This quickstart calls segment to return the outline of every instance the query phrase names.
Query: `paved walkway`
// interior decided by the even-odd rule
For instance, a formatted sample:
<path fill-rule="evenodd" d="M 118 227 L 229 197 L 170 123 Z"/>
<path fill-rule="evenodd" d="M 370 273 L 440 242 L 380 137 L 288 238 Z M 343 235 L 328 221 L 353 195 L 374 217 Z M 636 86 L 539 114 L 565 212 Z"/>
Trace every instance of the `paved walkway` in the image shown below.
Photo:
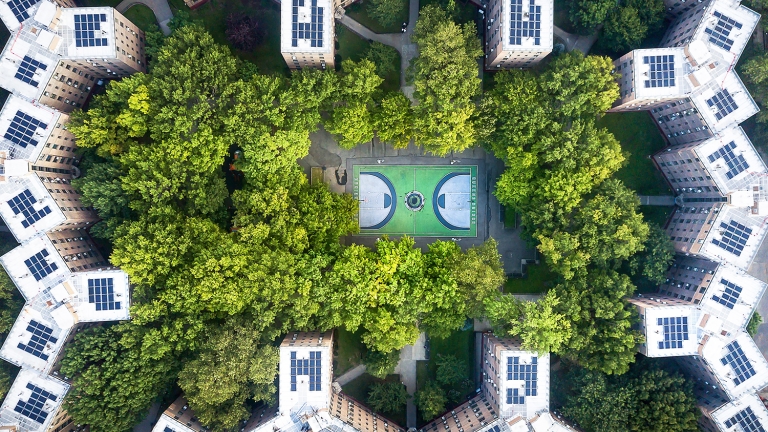
<path fill-rule="evenodd" d="M 351 369 L 343 374 L 335 380 L 340 386 L 343 386 L 362 375 L 366 372 L 366 366 L 361 364 Z"/>
<path fill-rule="evenodd" d="M 599 33 L 599 29 L 595 31 L 592 35 L 587 36 L 572 34 L 567 32 L 554 25 L 554 35 L 564 41 L 566 46 L 566 50 L 570 51 L 575 49 L 580 51 L 585 54 L 587 54 L 597 39 Z"/>
<path fill-rule="evenodd" d="M 125 13 L 131 7 L 138 4 L 142 4 L 150 8 L 153 12 L 159 24 L 160 28 L 165 35 L 168 35 L 172 32 L 168 26 L 169 21 L 174 17 L 167 0 L 124 0 L 116 6 L 116 10 L 121 13 Z"/>
<path fill-rule="evenodd" d="M 417 389 L 417 361 L 426 360 L 424 344 L 425 346 L 426 336 L 422 332 L 414 344 L 405 346 L 401 351 L 400 360 L 395 370 L 396 373 L 400 375 L 401 380 L 406 387 L 407 392 L 411 396 L 408 400 L 407 405 L 407 428 L 415 428 L 417 424 L 417 412 L 413 397 Z"/>
<path fill-rule="evenodd" d="M 675 198 L 672 196 L 649 196 L 639 195 L 640 200 L 642 205 L 655 206 L 665 206 L 669 207 L 675 205 Z"/>

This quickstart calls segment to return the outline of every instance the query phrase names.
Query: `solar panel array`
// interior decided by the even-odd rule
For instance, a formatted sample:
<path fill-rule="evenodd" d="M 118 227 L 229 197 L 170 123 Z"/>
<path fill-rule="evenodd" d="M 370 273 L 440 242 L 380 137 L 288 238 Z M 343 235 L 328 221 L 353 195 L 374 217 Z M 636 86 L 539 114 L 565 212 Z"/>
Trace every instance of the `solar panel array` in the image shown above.
<path fill-rule="evenodd" d="M 58 269 L 58 265 L 55 263 L 48 263 L 45 258 L 50 255 L 46 248 L 24 261 L 24 263 L 38 282 L 54 271 Z"/>
<path fill-rule="evenodd" d="M 108 46 L 108 39 L 100 37 L 101 23 L 107 21 L 106 14 L 79 14 L 74 16 L 75 20 L 75 41 L 77 47 Z"/>
<path fill-rule="evenodd" d="M 725 145 L 707 157 L 710 163 L 712 163 L 718 159 L 723 158 L 730 169 L 726 174 L 728 179 L 732 179 L 739 174 L 749 168 L 749 165 L 742 154 L 735 155 L 733 151 L 737 145 L 732 141 Z"/>
<path fill-rule="evenodd" d="M 7 3 L 12 12 L 18 21 L 22 22 L 29 18 L 30 16 L 27 10 L 39 1 L 35 0 L 12 0 Z"/>
<path fill-rule="evenodd" d="M 753 230 L 733 220 L 728 224 L 721 222 L 719 226 L 725 230 L 721 240 L 714 239 L 712 243 L 737 256 L 740 256 Z"/>
<path fill-rule="evenodd" d="M 742 288 L 725 279 L 721 279 L 721 284 L 725 286 L 725 290 L 721 296 L 713 296 L 714 300 L 732 310 L 742 290 Z"/>
<path fill-rule="evenodd" d="M 688 328 L 688 321 L 687 317 L 668 317 L 666 318 L 658 318 L 657 324 L 663 326 L 664 341 L 658 342 L 658 349 L 674 349 L 683 347 L 683 341 L 689 339 Z"/>
<path fill-rule="evenodd" d="M 730 51 L 735 40 L 729 38 L 731 32 L 734 27 L 738 29 L 742 29 L 742 24 L 724 15 L 715 10 L 714 15 L 718 20 L 714 28 L 706 28 L 705 33 L 709 35 L 709 41 L 714 44 L 721 47 L 726 50 Z"/>
<path fill-rule="evenodd" d="M 34 146 L 38 144 L 37 140 L 33 139 L 34 134 L 38 128 L 46 129 L 48 125 L 37 119 L 21 111 L 17 111 L 8 129 L 4 134 L 4 138 L 9 140 L 15 144 L 25 148 L 30 144 Z"/>
<path fill-rule="evenodd" d="M 729 344 L 726 347 L 728 354 L 720 360 L 723 365 L 730 365 L 731 368 L 735 376 L 734 381 L 735 385 L 737 386 L 751 377 L 755 375 L 755 371 L 739 344 L 738 341 L 734 341 Z"/>
<path fill-rule="evenodd" d="M 167 426 L 164 428 L 164 432 L 175 432 L 174 429 L 171 428 Z"/>
<path fill-rule="evenodd" d="M 532 357 L 531 364 L 520 364 L 520 357 L 509 357 L 507 360 L 507 380 L 521 380 L 525 381 L 525 396 L 537 396 L 537 374 L 538 370 L 537 357 Z"/>
<path fill-rule="evenodd" d="M 114 283 L 112 278 L 102 278 L 98 279 L 88 279 L 89 303 L 96 304 L 96 311 L 107 310 L 119 310 L 121 306 L 121 303 L 114 300 Z"/>
<path fill-rule="evenodd" d="M 510 45 L 522 45 L 522 38 L 534 37 L 534 45 L 540 45 L 541 41 L 541 6 L 535 5 L 534 0 L 529 0 L 529 7 L 528 12 L 524 17 L 523 10 L 523 0 L 510 0 Z"/>
<path fill-rule="evenodd" d="M 646 88 L 667 87 L 675 87 L 674 55 L 658 55 L 656 56 L 643 56 L 643 63 L 650 65 L 649 80 L 645 80 L 644 84 Z"/>
<path fill-rule="evenodd" d="M 291 391 L 296 391 L 297 387 L 297 375 L 304 375 L 309 376 L 309 391 L 321 391 L 322 378 L 321 363 L 321 351 L 310 351 L 310 359 L 297 359 L 295 351 L 291 351 Z"/>
<path fill-rule="evenodd" d="M 323 47 L 323 21 L 324 7 L 317 7 L 317 0 L 311 0 L 311 11 L 309 23 L 299 23 L 299 7 L 304 7 L 304 0 L 293 0 L 292 13 L 292 47 L 298 47 L 298 39 L 309 40 L 311 47 Z"/>
<path fill-rule="evenodd" d="M 525 397 L 520 393 L 519 389 L 515 388 L 513 389 L 507 389 L 507 404 L 511 404 L 520 405 L 524 404 Z"/>
<path fill-rule="evenodd" d="M 34 75 L 37 69 L 47 70 L 47 66 L 41 62 L 38 61 L 28 56 L 24 56 L 22 60 L 21 64 L 16 73 L 14 77 L 37 88 L 40 82 L 34 80 Z"/>
<path fill-rule="evenodd" d="M 48 355 L 42 353 L 48 342 L 56 343 L 58 339 L 52 336 L 53 329 L 42 324 L 32 319 L 26 330 L 32 334 L 30 340 L 27 344 L 19 343 L 17 347 L 45 361 L 48 361 Z"/>
<path fill-rule="evenodd" d="M 43 410 L 46 400 L 56 401 L 59 397 L 30 383 L 27 383 L 26 388 L 32 391 L 30 398 L 26 401 L 18 401 L 14 410 L 28 418 L 38 423 L 43 424 L 48 417 L 49 413 Z"/>
<path fill-rule="evenodd" d="M 24 220 L 21 221 L 22 226 L 26 228 L 40 220 L 42 218 L 51 213 L 49 206 L 45 206 L 39 210 L 35 210 L 32 205 L 37 202 L 37 201 L 28 189 L 25 190 L 7 202 L 15 215 L 19 215 L 20 214 L 24 216 Z"/>
<path fill-rule="evenodd" d="M 723 89 L 711 98 L 706 100 L 707 106 L 716 108 L 715 116 L 718 121 L 720 120 L 738 108 L 738 106 L 735 102 L 727 89 Z"/>
<path fill-rule="evenodd" d="M 730 428 L 736 425 L 740 425 L 742 432 L 766 432 L 762 425 L 760 423 L 750 406 L 746 408 L 724 422 L 726 428 Z"/>

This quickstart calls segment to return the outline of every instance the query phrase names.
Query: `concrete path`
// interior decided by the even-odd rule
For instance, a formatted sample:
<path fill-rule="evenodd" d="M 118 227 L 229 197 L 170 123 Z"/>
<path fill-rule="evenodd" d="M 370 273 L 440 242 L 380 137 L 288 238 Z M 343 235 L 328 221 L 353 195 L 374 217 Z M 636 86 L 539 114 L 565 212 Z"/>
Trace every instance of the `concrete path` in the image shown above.
<path fill-rule="evenodd" d="M 167 0 L 124 0 L 116 6 L 117 12 L 124 13 L 131 7 L 138 4 L 142 4 L 150 8 L 153 12 L 159 24 L 160 28 L 165 35 L 168 35 L 172 32 L 168 26 L 169 21 L 174 17 Z"/>
<path fill-rule="evenodd" d="M 343 386 L 362 375 L 366 372 L 366 366 L 361 364 L 351 369 L 343 374 L 335 380 L 340 386 Z"/>
<path fill-rule="evenodd" d="M 417 411 L 412 397 L 415 393 L 417 389 L 417 361 L 425 360 L 425 347 L 426 337 L 424 333 L 421 333 L 415 343 L 402 348 L 400 355 L 400 360 L 395 370 L 396 373 L 400 375 L 401 380 L 406 387 L 407 392 L 411 396 L 408 400 L 407 405 L 407 428 L 416 427 L 417 423 Z"/>
<path fill-rule="evenodd" d="M 151 407 L 148 414 L 141 422 L 134 426 L 133 432 L 151 432 L 155 424 L 159 418 L 161 414 L 161 409 L 160 402 L 156 401 Z"/>
<path fill-rule="evenodd" d="M 566 45 L 566 50 L 570 51 L 575 49 L 580 51 L 586 55 L 589 51 L 594 43 L 596 42 L 600 29 L 596 30 L 592 35 L 587 36 L 572 34 L 567 32 L 554 25 L 554 35 L 564 41 Z"/>
<path fill-rule="evenodd" d="M 669 207 L 675 205 L 675 198 L 672 196 L 649 196 L 639 195 L 640 200 L 642 205 L 655 206 L 665 206 Z"/>

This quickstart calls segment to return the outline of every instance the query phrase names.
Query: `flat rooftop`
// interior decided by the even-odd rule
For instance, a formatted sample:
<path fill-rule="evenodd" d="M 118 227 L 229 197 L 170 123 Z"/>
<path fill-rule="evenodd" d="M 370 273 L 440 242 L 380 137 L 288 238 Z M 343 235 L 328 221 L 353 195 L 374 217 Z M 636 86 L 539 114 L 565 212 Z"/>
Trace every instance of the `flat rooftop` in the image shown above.
<path fill-rule="evenodd" d="M 692 40 L 697 40 L 705 43 L 711 51 L 721 57 L 729 64 L 735 64 L 751 36 L 761 16 L 745 6 L 740 6 L 738 1 L 729 1 L 721 0 L 711 2 L 703 16 L 699 25 L 695 30 Z"/>
<path fill-rule="evenodd" d="M 725 263 L 718 268 L 700 304 L 700 308 L 707 320 L 702 319 L 702 326 L 707 332 L 714 333 L 728 332 L 733 334 L 744 329 L 751 316 L 754 309 L 762 297 L 768 284 L 749 275 L 741 269 Z"/>
<path fill-rule="evenodd" d="M 57 31 L 58 35 L 63 40 L 59 52 L 62 56 L 72 59 L 83 59 L 99 63 L 104 58 L 111 58 L 116 57 L 114 8 L 110 7 L 90 7 L 86 8 L 61 8 L 61 16 Z"/>
<path fill-rule="evenodd" d="M 694 305 L 661 305 L 657 307 L 645 307 L 645 320 L 646 356 L 651 357 L 662 357 L 692 355 L 697 354 L 698 344 L 697 327 L 699 312 Z"/>
<path fill-rule="evenodd" d="M 499 18 L 502 22 L 502 47 L 504 51 L 542 51 L 547 52 L 551 51 L 553 46 L 554 15 L 554 0 L 504 0 L 505 7 L 500 10 L 506 15 Z"/>
<path fill-rule="evenodd" d="M 61 40 L 54 32 L 38 24 L 33 19 L 30 23 L 23 26 L 10 37 L 3 51 L 0 60 L 0 73 L 5 79 L 0 82 L 1 86 L 15 95 L 28 100 L 36 100 L 41 96 L 47 83 L 50 79 L 60 58 L 57 53 L 61 48 Z"/>
<path fill-rule="evenodd" d="M 42 235 L 65 221 L 66 217 L 51 196 L 43 183 L 36 174 L 30 173 L 23 176 L 14 176 L 0 183 L 0 215 L 5 223 L 19 243 L 23 243 L 34 237 Z"/>
<path fill-rule="evenodd" d="M 7 99 L 0 113 L 0 151 L 6 150 L 10 159 L 22 159 L 31 162 L 36 162 L 46 142 L 59 120 L 60 114 L 54 110 L 40 105 L 34 104 L 17 96 L 12 94 Z M 2 69 L 7 62 L 0 59 L 0 73 L 4 78 L 4 87 L 8 89 L 8 82 L 20 81 L 11 74 L 3 74 Z"/>
<path fill-rule="evenodd" d="M 715 410 L 711 415 L 712 419 L 722 431 L 758 431 L 762 429 L 754 429 L 754 425 L 768 425 L 768 411 L 756 394 L 745 394 L 739 398 Z"/>
<path fill-rule="evenodd" d="M 42 1 L 40 0 L 11 0 L 7 2 L 0 2 L 0 18 L 9 30 L 12 32 L 18 29 L 23 22 L 34 16 L 35 12 Z"/>
<path fill-rule="evenodd" d="M 761 177 L 768 175 L 768 169 L 744 131 L 739 125 L 728 129 L 697 146 L 695 150 L 700 160 L 708 170 L 721 192 L 725 195 L 735 191 L 747 191 L 760 182 Z"/>
<path fill-rule="evenodd" d="M 332 40 L 334 21 L 333 5 L 331 0 L 282 0 L 281 5 L 281 53 L 332 53 L 334 40 Z M 328 62 L 333 59 L 329 57 Z"/>
<path fill-rule="evenodd" d="M 52 288 L 63 294 L 62 288 L 67 292 L 79 322 L 94 322 L 124 320 L 129 319 L 130 294 L 128 276 L 123 270 L 99 270 L 87 272 L 74 272 L 68 281 L 59 286 Z"/>
<path fill-rule="evenodd" d="M 17 432 L 41 432 L 46 431 L 58 410 L 69 388 L 68 384 L 44 374 L 28 369 L 22 369 L 17 376 L 10 389 L 0 409 L 0 424 L 17 426 Z"/>
<path fill-rule="evenodd" d="M 701 355 L 710 367 L 722 388 L 732 401 L 746 394 L 755 394 L 768 385 L 768 363 L 749 334 L 745 332 L 739 332 L 734 335 L 711 334 L 702 339 Z"/>
<path fill-rule="evenodd" d="M 735 71 L 729 70 L 722 76 L 713 77 L 710 81 L 695 90 L 690 97 L 693 103 L 713 133 L 717 134 L 746 120 L 758 112 L 759 108 Z"/>
<path fill-rule="evenodd" d="M 737 267 L 744 269 L 748 268 L 759 248 L 768 231 L 768 226 L 764 222 L 765 217 L 755 216 L 750 208 L 725 205 L 719 211 L 719 215 L 715 220 L 699 252 L 700 255 L 718 262 L 727 262 Z"/>
<path fill-rule="evenodd" d="M 680 98 L 693 91 L 689 80 L 684 78 L 692 72 L 692 68 L 686 59 L 684 48 L 654 48 L 652 49 L 642 49 L 634 50 L 632 69 L 635 78 L 634 91 L 636 99 L 657 99 Z"/>
<path fill-rule="evenodd" d="M 499 382 L 499 401 L 500 417 L 507 418 L 519 415 L 527 419 L 532 418 L 536 413 L 549 410 L 549 382 L 550 358 L 549 354 L 543 355 L 527 351 L 520 351 L 502 350 L 499 356 L 502 376 Z"/>
<path fill-rule="evenodd" d="M 61 283 L 70 277 L 70 271 L 61 257 L 46 236 L 41 236 L 32 239 L 8 252 L 0 258 L 0 262 L 21 293 L 27 301 L 31 301 L 45 290 Z"/>

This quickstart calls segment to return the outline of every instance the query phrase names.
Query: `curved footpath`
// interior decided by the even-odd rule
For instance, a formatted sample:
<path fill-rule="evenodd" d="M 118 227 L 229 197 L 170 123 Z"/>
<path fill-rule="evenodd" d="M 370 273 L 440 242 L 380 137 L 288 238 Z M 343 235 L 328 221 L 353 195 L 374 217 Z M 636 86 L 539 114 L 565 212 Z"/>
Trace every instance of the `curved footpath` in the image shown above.
<path fill-rule="evenodd" d="M 174 17 L 167 0 L 124 0 L 114 8 L 120 13 L 124 13 L 131 7 L 140 4 L 144 5 L 150 8 L 153 12 L 162 32 L 166 35 L 168 35 L 172 32 L 168 26 L 169 21 Z"/>

